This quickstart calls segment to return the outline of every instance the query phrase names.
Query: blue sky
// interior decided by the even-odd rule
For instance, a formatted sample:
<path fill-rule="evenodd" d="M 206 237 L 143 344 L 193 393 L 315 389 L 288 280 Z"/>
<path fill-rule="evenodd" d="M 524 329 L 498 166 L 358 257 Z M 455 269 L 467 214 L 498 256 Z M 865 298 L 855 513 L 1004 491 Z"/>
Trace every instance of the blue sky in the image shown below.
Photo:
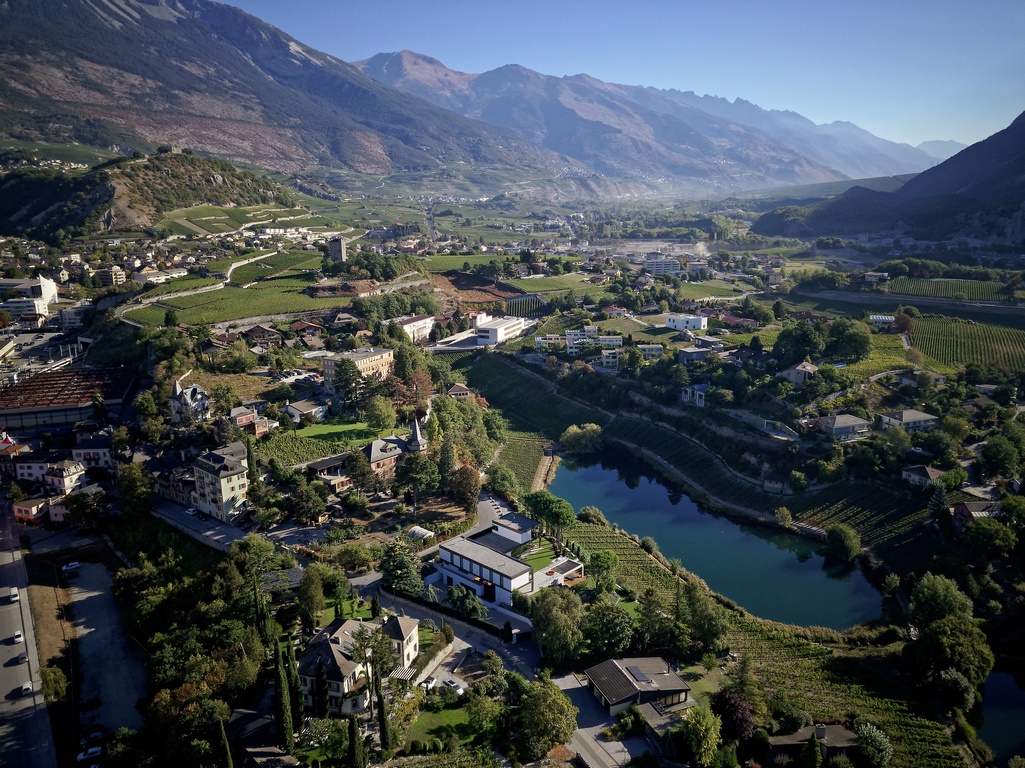
<path fill-rule="evenodd" d="M 355 2 L 332 0 L 227 0 L 307 44 L 350 62 L 403 48 L 436 57 L 453 70 L 480 73 L 513 62 L 549 75 L 587 74 L 611 82 L 688 90 L 734 99 L 738 96 L 765 108 L 793 110 L 819 123 L 848 120 L 884 138 L 913 144 L 932 139 L 952 139 L 971 144 L 1004 128 L 1025 109 L 1025 0 L 661 0 L 516 0 L 379 0 Z"/>

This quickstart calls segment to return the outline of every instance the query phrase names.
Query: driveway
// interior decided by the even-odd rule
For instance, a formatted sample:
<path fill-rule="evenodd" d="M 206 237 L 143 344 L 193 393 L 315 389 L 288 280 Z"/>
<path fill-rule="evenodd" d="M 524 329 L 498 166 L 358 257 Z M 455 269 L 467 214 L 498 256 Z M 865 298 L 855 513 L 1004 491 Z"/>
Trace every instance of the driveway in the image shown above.
<path fill-rule="evenodd" d="M 600 733 L 615 723 L 615 719 L 601 705 L 596 697 L 572 674 L 552 678 L 553 683 L 563 691 L 578 709 L 577 720 L 578 727 L 569 745 L 574 750 L 580 754 L 589 768 L 613 768 L 623 765 L 632 758 L 639 757 L 645 753 L 653 751 L 651 745 L 643 738 L 630 739 L 625 742 L 604 740 Z"/>
<path fill-rule="evenodd" d="M 101 723 L 112 732 L 123 726 L 139 731 L 143 720 L 135 705 L 146 693 L 146 675 L 144 654 L 122 629 L 115 600 L 111 592 L 112 578 L 102 564 L 82 563 L 78 575 L 71 578 L 72 609 L 72 625 L 76 634 L 81 673 L 80 704 L 99 701 L 99 706 L 95 709 L 83 707 L 81 717 L 83 729 L 94 723 Z"/>

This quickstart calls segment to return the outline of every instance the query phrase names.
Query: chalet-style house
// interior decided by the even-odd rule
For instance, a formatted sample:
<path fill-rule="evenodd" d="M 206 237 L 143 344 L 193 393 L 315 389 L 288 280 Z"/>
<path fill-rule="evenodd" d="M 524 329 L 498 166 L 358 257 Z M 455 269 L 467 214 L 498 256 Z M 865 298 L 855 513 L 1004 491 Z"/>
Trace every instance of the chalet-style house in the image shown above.
<path fill-rule="evenodd" d="M 884 429 L 900 426 L 909 434 L 919 431 L 928 431 L 934 428 L 938 423 L 938 417 L 913 409 L 905 409 L 881 414 L 879 416 Z"/>
<path fill-rule="evenodd" d="M 210 398 L 205 389 L 195 383 L 184 388 L 180 380 L 176 380 L 168 403 L 171 413 L 170 420 L 172 424 L 177 424 L 206 421 L 211 417 Z"/>
<path fill-rule="evenodd" d="M 776 376 L 784 379 L 798 388 L 803 387 L 811 377 L 817 373 L 818 367 L 811 363 L 805 361 L 778 372 Z"/>
<path fill-rule="evenodd" d="M 838 442 L 846 442 L 868 436 L 871 428 L 871 422 L 849 414 L 833 414 L 819 420 L 818 424 L 824 433 L 831 436 Z"/>
<path fill-rule="evenodd" d="M 824 761 L 840 754 L 846 754 L 857 747 L 860 741 L 857 735 L 843 726 L 836 724 L 816 724 L 811 726 L 807 726 L 793 733 L 773 736 L 769 738 L 769 749 L 774 761 L 783 756 L 796 763 L 802 750 L 812 736 L 816 737 Z"/>
<path fill-rule="evenodd" d="M 915 486 L 922 487 L 926 487 L 935 481 L 939 480 L 945 473 L 937 468 L 924 465 L 915 465 L 903 468 L 901 475 L 901 479 Z"/>
<path fill-rule="evenodd" d="M 663 659 L 658 657 L 640 657 L 636 658 L 611 659 L 589 668 L 585 672 L 591 690 L 611 716 L 616 716 L 633 705 L 653 704 L 664 709 L 687 703 L 691 686 Z"/>
<path fill-rule="evenodd" d="M 952 509 L 952 528 L 956 535 L 962 535 L 971 523 L 984 518 L 1000 518 L 1002 514 L 1001 507 L 999 502 L 979 500 L 981 501 L 958 502 Z"/>
<path fill-rule="evenodd" d="M 472 397 L 473 393 L 466 385 L 460 383 L 456 383 L 449 388 L 446 393 L 448 396 L 460 399 L 464 399 Z"/>
<path fill-rule="evenodd" d="M 244 333 L 246 341 L 250 344 L 257 344 L 265 347 L 272 347 L 281 346 L 283 336 L 281 332 L 274 328 L 267 325 L 259 324 L 247 330 Z"/>

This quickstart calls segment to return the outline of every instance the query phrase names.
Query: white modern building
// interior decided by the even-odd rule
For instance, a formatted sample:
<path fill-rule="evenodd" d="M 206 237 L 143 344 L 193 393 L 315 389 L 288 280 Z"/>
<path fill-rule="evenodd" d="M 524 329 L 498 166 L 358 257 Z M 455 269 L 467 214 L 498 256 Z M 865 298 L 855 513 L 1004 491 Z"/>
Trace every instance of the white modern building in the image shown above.
<path fill-rule="evenodd" d="M 507 340 L 518 337 L 525 329 L 528 323 L 527 318 L 508 316 L 510 317 L 494 318 L 476 324 L 477 346 L 495 346 Z"/>
<path fill-rule="evenodd" d="M 683 269 L 679 259 L 668 257 L 661 253 L 653 252 L 646 254 L 644 262 L 644 269 L 653 275 L 671 275 L 678 276 L 682 274 Z"/>
<path fill-rule="evenodd" d="M 434 316 L 422 315 L 419 316 L 406 316 L 395 318 L 390 321 L 396 324 L 404 330 L 407 335 L 415 344 L 427 340 L 434 325 Z"/>
<path fill-rule="evenodd" d="M 670 314 L 666 316 L 666 327 L 675 330 L 688 330 L 692 331 L 699 330 L 703 331 L 707 329 L 707 317 L 695 315 L 679 314 Z"/>

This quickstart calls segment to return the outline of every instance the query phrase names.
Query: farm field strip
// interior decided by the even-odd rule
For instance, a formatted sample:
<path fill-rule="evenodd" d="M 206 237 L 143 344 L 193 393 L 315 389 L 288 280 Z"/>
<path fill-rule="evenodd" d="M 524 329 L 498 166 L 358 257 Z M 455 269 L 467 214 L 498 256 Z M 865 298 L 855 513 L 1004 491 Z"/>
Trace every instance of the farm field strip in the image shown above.
<path fill-rule="evenodd" d="M 954 368 L 973 362 L 988 365 L 995 365 L 1012 370 L 1025 369 L 1025 331 L 953 318 L 922 317 L 915 320 L 911 330 L 912 343 L 927 356 Z"/>
<path fill-rule="evenodd" d="M 530 491 L 531 484 L 544 455 L 544 446 L 547 441 L 542 435 L 536 433 L 518 432 L 511 431 L 507 433 L 505 444 L 499 457 L 498 463 L 510 469 L 515 473 L 521 492 L 526 493 Z"/>
<path fill-rule="evenodd" d="M 1004 285 L 1000 282 L 958 279 L 933 279 L 902 277 L 893 278 L 889 285 L 889 293 L 902 295 L 958 299 L 973 301 L 998 301 L 1006 297 L 1003 293 Z"/>

